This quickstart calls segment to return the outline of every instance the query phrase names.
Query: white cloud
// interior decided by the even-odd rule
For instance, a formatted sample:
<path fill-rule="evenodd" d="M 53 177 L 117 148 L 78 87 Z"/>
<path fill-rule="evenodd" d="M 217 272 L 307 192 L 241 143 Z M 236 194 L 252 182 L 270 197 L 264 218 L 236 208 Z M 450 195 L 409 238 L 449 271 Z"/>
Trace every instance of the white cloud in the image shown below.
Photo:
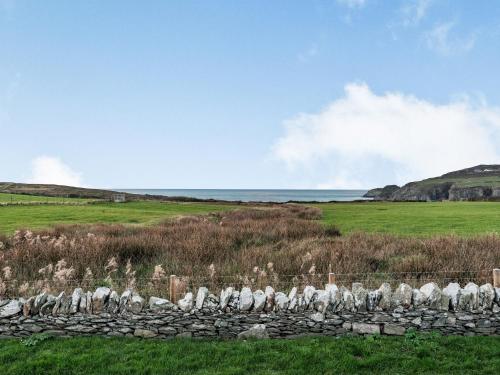
<path fill-rule="evenodd" d="M 360 8 L 364 6 L 366 2 L 366 0 L 337 0 L 337 3 L 342 5 L 347 6 L 350 8 Z"/>
<path fill-rule="evenodd" d="M 455 37 L 451 35 L 452 31 L 456 24 L 455 22 L 448 22 L 444 23 L 438 24 L 432 29 L 424 34 L 424 38 L 428 48 L 444 56 L 454 55 L 464 53 L 469 51 L 474 47 L 476 39 L 476 34 L 473 33 L 465 37 Z"/>
<path fill-rule="evenodd" d="M 401 9 L 402 21 L 403 26 L 407 27 L 412 26 L 417 26 L 420 22 L 425 16 L 429 8 L 432 4 L 433 0 L 411 0 L 404 5 Z"/>
<path fill-rule="evenodd" d="M 483 163 L 500 162 L 500 108 L 489 107 L 483 103 L 474 103 L 465 97 L 446 104 L 436 104 L 397 92 L 380 95 L 374 94 L 366 84 L 352 83 L 345 86 L 345 96 L 335 101 L 322 111 L 315 114 L 301 114 L 285 123 L 285 133 L 273 146 L 273 155 L 279 160 L 286 163 L 291 173 L 297 172 L 315 176 L 315 187 L 370 187 L 385 183 L 404 183 Z"/>
<path fill-rule="evenodd" d="M 75 186 L 82 186 L 82 177 L 81 173 L 73 171 L 69 166 L 65 164 L 58 158 L 46 156 L 39 156 L 32 161 L 32 176 L 29 181 L 30 183 L 45 184 L 53 184 Z"/>

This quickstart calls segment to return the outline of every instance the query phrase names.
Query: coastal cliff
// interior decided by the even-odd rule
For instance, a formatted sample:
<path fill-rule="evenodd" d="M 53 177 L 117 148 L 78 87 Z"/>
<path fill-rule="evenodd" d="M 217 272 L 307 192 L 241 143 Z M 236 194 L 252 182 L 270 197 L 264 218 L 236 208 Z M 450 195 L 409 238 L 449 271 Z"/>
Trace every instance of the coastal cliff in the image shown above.
<path fill-rule="evenodd" d="M 402 201 L 434 201 L 449 200 L 453 201 L 468 200 L 500 200 L 500 165 L 479 165 L 474 167 L 447 173 L 442 176 L 409 183 L 400 188 L 395 185 L 389 185 L 383 188 L 379 188 L 373 189 L 367 192 L 364 197 L 371 198 L 375 200 Z"/>

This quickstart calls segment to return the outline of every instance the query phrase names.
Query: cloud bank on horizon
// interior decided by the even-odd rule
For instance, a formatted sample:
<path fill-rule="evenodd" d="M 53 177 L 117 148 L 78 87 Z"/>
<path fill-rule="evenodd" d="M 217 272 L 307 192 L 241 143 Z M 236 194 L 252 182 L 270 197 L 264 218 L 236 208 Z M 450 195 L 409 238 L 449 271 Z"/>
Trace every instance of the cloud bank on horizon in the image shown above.
<path fill-rule="evenodd" d="M 315 170 L 319 180 L 317 188 L 368 188 L 378 184 L 393 183 L 402 184 L 411 181 L 439 175 L 449 171 L 465 168 L 476 164 L 500 162 L 500 108 L 492 107 L 483 102 L 477 103 L 465 97 L 443 104 L 437 104 L 398 92 L 389 92 L 377 96 L 365 83 L 350 83 L 345 86 L 345 95 L 334 101 L 319 113 L 303 113 L 285 122 L 283 135 L 273 147 L 273 154 L 279 160 L 285 163 L 292 172 Z M 391 169 L 391 175 L 384 175 L 382 171 Z"/>
<path fill-rule="evenodd" d="M 39 156 L 32 161 L 32 175 L 28 182 L 35 184 L 53 184 L 73 186 L 83 186 L 81 173 L 76 172 L 58 158 L 47 156 Z"/>

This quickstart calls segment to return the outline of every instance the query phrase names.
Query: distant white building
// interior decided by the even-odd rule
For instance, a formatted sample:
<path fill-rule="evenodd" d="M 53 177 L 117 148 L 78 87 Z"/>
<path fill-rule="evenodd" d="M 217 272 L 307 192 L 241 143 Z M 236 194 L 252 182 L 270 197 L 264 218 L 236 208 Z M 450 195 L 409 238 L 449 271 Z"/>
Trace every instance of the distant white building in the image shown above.
<path fill-rule="evenodd" d="M 122 193 L 116 193 L 118 194 L 113 194 L 112 197 L 113 202 L 117 203 L 121 203 L 126 202 L 126 195 Z"/>

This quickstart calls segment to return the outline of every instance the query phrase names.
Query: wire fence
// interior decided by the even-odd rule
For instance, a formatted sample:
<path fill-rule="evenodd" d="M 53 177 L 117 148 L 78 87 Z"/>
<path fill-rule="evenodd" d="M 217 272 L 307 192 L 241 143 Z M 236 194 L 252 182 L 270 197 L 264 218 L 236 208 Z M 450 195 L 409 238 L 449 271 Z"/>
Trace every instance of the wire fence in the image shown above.
<path fill-rule="evenodd" d="M 278 274 L 263 277 L 235 275 L 216 275 L 212 277 L 198 277 L 194 276 L 178 277 L 181 282 L 182 286 L 176 289 L 176 298 L 180 297 L 187 291 L 195 292 L 200 286 L 204 286 L 214 293 L 228 287 L 239 289 L 243 287 L 249 287 L 253 290 L 259 289 L 264 290 L 266 286 L 271 286 L 277 291 L 289 292 L 295 286 L 300 292 L 307 286 L 313 286 L 318 289 L 322 289 L 330 282 L 334 283 L 339 287 L 351 288 L 353 283 L 362 283 L 365 288 L 372 289 L 377 289 L 384 283 L 389 283 L 392 288 L 397 288 L 399 284 L 405 283 L 414 288 L 419 288 L 426 283 L 433 282 L 437 284 L 442 288 L 452 282 L 456 282 L 463 286 L 469 282 L 473 282 L 479 285 L 493 282 L 492 275 L 492 270 L 463 270 L 461 271 L 429 272 L 391 272 L 338 274 L 334 273 L 286 275 Z"/>
<path fill-rule="evenodd" d="M 414 288 L 418 288 L 429 282 L 434 282 L 442 288 L 452 282 L 456 282 L 463 286 L 469 282 L 473 282 L 479 285 L 487 283 L 494 283 L 493 279 L 492 270 L 457 270 L 439 272 L 389 272 L 367 273 L 339 273 L 286 275 L 274 273 L 266 276 L 254 275 L 219 275 L 215 274 L 209 277 L 192 275 L 188 276 L 166 276 L 158 278 L 109 278 L 102 280 L 68 279 L 41 279 L 19 281 L 15 280 L 0 280 L 0 296 L 15 297 L 25 297 L 32 296 L 44 291 L 54 294 L 58 294 L 63 291 L 69 294 L 76 288 L 81 288 L 85 291 L 95 289 L 100 286 L 105 286 L 119 292 L 128 289 L 133 289 L 145 297 L 155 296 L 177 301 L 188 292 L 196 293 L 200 287 L 207 287 L 211 293 L 218 295 L 223 288 L 232 287 L 240 291 L 242 287 L 248 287 L 253 290 L 264 289 L 270 285 L 275 291 L 289 292 L 293 287 L 297 287 L 300 292 L 306 286 L 310 285 L 322 290 L 326 284 L 333 283 L 350 289 L 355 282 L 362 283 L 365 288 L 376 289 L 383 283 L 389 283 L 393 289 L 403 282 Z"/>

